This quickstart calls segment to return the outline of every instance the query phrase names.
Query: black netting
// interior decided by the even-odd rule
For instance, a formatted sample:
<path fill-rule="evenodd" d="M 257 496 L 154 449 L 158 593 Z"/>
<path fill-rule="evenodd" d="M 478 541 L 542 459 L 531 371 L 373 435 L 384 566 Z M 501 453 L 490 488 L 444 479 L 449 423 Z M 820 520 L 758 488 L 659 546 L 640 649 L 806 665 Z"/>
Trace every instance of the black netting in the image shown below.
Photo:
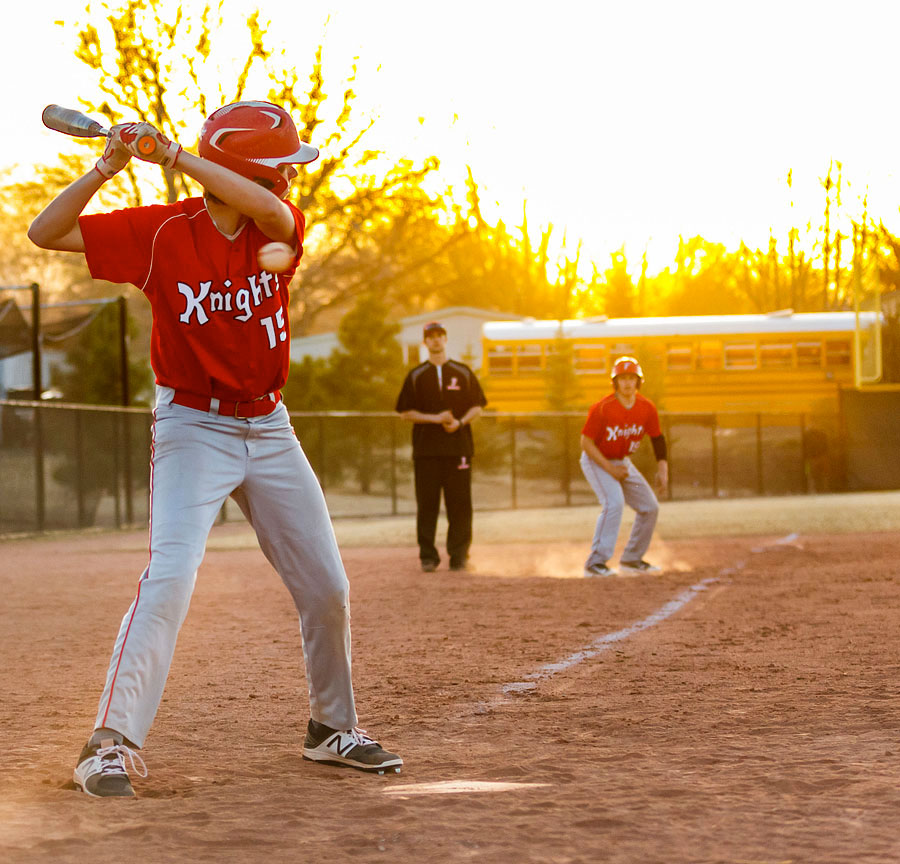
<path fill-rule="evenodd" d="M 0 402 L 0 533 L 146 524 L 148 517 L 151 413 L 148 409 Z M 827 436 L 827 464 L 840 463 L 839 440 L 817 420 L 801 415 L 661 415 L 668 442 L 672 499 L 798 494 L 823 490 L 815 474 L 823 452 L 816 436 Z M 474 425 L 473 497 L 476 510 L 597 504 L 579 466 L 581 413 L 487 414 Z M 292 419 L 297 436 L 323 486 L 333 517 L 415 514 L 409 424 L 390 414 L 345 413 L 296 413 Z M 633 460 L 648 478 L 655 472 L 655 460 L 646 441 Z M 241 520 L 239 508 L 228 501 L 222 518 Z M 834 480 L 823 488 L 837 489 Z"/>
<path fill-rule="evenodd" d="M 123 393 L 121 355 L 123 341 L 119 314 L 114 300 L 85 300 L 40 305 L 40 338 L 42 387 L 45 399 L 50 389 L 54 397 L 66 401 L 99 404 L 121 404 Z M 33 352 L 33 310 L 29 304 L 19 306 L 15 296 L 0 300 L 0 361 Z M 0 377 L 11 398 L 34 398 L 33 377 L 30 365 L 27 376 L 23 376 L 21 366 L 10 376 Z"/>
<path fill-rule="evenodd" d="M 42 308 L 41 332 L 42 342 L 45 346 L 59 346 L 70 340 L 79 336 L 104 310 L 106 306 L 95 306 L 75 312 L 71 307 L 53 307 L 52 305 Z"/>
<path fill-rule="evenodd" d="M 111 528 L 143 523 L 148 520 L 150 432 L 150 411 L 103 409 L 7 402 L 0 405 L 0 534 L 9 533 L 96 527 Z"/>

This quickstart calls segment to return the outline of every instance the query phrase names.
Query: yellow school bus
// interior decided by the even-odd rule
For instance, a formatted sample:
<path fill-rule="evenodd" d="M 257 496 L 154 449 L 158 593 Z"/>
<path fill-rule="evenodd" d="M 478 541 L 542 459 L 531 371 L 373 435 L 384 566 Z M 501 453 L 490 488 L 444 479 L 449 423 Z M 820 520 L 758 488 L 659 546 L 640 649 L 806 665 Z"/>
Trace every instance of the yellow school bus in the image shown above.
<path fill-rule="evenodd" d="M 861 351 L 870 351 L 876 340 L 860 341 L 859 333 L 874 333 L 880 316 L 872 312 L 793 313 L 789 310 L 770 314 L 569 320 L 559 321 L 536 320 L 489 322 L 483 326 L 482 382 L 492 410 L 521 412 L 548 410 L 561 362 L 568 368 L 567 401 L 572 408 L 588 407 L 610 391 L 609 369 L 617 357 L 624 354 L 637 356 L 644 366 L 646 385 L 661 410 L 673 413 L 783 413 L 836 416 L 839 410 L 839 390 L 859 384 L 858 369 L 865 361 Z"/>

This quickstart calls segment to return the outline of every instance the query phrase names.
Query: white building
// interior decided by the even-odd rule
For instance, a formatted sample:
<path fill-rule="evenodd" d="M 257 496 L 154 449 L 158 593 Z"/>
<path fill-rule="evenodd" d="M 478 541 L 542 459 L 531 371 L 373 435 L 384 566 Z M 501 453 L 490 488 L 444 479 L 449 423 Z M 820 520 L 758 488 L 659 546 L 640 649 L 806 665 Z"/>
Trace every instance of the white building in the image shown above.
<path fill-rule="evenodd" d="M 527 316 L 504 313 L 465 306 L 454 306 L 417 314 L 399 319 L 401 330 L 397 337 L 402 347 L 405 361 L 411 366 L 425 360 L 427 353 L 423 343 L 423 326 L 430 321 L 439 321 L 446 330 L 448 336 L 447 353 L 449 357 L 466 363 L 477 371 L 482 367 L 482 327 L 488 321 L 523 321 Z M 337 332 L 330 332 L 292 339 L 290 355 L 292 361 L 298 362 L 305 357 L 326 358 L 340 345 Z"/>
<path fill-rule="evenodd" d="M 31 352 L 12 355 L 0 360 L 0 399 L 9 398 L 10 391 L 19 394 L 24 391 L 33 389 L 33 356 Z M 66 370 L 66 354 L 62 351 L 44 348 L 41 352 L 42 399 L 53 398 L 55 391 L 49 390 L 54 370 Z"/>

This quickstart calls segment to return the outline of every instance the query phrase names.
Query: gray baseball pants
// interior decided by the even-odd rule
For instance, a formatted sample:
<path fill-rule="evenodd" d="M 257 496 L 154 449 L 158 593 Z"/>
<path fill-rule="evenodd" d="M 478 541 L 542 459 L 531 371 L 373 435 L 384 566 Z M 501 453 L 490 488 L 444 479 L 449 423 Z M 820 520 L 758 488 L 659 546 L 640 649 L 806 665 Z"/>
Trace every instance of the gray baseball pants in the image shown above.
<path fill-rule="evenodd" d="M 286 585 L 298 610 L 312 718 L 333 728 L 346 729 L 357 725 L 351 677 L 349 587 L 322 490 L 295 436 L 283 403 L 265 417 L 238 419 L 171 404 L 172 390 L 159 386 L 154 417 L 150 501 L 150 560 L 139 581 L 137 595 L 124 617 L 114 647 L 94 728 L 110 727 L 141 748 L 159 706 L 181 624 L 185 618 L 210 530 L 225 499 L 232 494 L 254 529 L 264 553 Z"/>
<path fill-rule="evenodd" d="M 582 452 L 580 463 L 583 472 L 602 506 L 597 522 L 586 567 L 607 562 L 613 555 L 626 503 L 636 514 L 632 530 L 621 556 L 622 561 L 640 561 L 648 549 L 657 520 L 659 507 L 657 499 L 650 485 L 627 457 L 621 460 L 609 460 L 614 464 L 625 464 L 628 468 L 628 475 L 625 480 L 619 481 L 592 460 L 587 453 Z"/>

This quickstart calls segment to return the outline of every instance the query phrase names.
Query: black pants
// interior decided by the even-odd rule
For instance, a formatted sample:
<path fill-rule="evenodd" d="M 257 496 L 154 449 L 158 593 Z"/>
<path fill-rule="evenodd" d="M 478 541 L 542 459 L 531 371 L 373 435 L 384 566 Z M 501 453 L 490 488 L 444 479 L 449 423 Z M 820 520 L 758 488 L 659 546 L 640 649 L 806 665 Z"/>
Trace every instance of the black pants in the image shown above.
<path fill-rule="evenodd" d="M 421 561 L 439 563 L 440 557 L 435 544 L 436 529 L 442 489 L 448 522 L 447 549 L 451 565 L 464 565 L 467 559 L 472 536 L 471 457 L 414 458 L 415 487 L 417 506 L 417 535 Z"/>

